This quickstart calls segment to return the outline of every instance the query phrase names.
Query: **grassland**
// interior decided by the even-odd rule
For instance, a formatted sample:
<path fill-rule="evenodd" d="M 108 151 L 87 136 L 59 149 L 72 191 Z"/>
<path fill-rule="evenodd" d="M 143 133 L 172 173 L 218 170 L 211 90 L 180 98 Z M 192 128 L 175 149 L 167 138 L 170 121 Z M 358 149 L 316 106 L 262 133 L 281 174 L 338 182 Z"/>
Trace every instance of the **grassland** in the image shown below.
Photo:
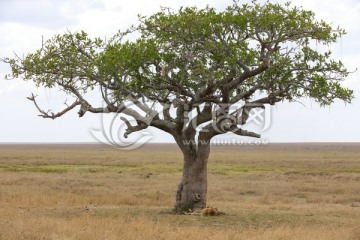
<path fill-rule="evenodd" d="M 181 177 L 182 155 L 175 145 L 148 145 L 136 151 L 123 151 L 100 145 L 0 145 L 0 239 L 203 239 L 360 239 L 360 144 L 271 144 L 267 146 L 213 146 L 209 165 L 208 205 L 215 207 L 227 214 L 215 217 L 208 217 L 196 215 L 174 215 L 170 213 L 173 206 L 176 189 Z"/>

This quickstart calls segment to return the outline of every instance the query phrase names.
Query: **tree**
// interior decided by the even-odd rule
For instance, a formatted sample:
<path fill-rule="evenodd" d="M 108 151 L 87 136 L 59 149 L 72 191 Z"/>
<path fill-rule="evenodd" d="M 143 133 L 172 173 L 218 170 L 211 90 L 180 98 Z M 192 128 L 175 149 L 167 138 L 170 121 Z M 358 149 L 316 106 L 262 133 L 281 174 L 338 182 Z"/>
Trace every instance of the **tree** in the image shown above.
<path fill-rule="evenodd" d="M 121 119 L 128 125 L 124 136 L 151 126 L 162 130 L 172 135 L 183 153 L 183 176 L 176 193 L 176 211 L 180 213 L 189 209 L 206 207 L 207 185 L 207 166 L 210 149 L 210 140 L 218 135 L 230 132 L 237 135 L 252 137 L 261 137 L 256 133 L 246 131 L 242 127 L 246 122 L 250 110 L 254 108 L 264 108 L 265 104 L 273 105 L 281 101 L 293 101 L 306 97 L 313 99 L 322 106 L 330 104 L 337 98 L 349 103 L 353 97 L 353 92 L 341 86 L 340 82 L 346 78 L 349 73 L 341 62 L 332 60 L 331 52 L 321 50 L 337 41 L 346 32 L 338 26 L 335 30 L 326 22 L 316 20 L 314 13 L 287 3 L 283 5 L 268 2 L 261 4 L 255 1 L 250 4 L 241 5 L 235 2 L 221 13 L 210 7 L 199 9 L 195 7 L 182 8 L 176 12 L 167 8 L 149 17 L 139 16 L 140 24 L 118 33 L 107 42 L 99 38 L 92 39 L 83 31 L 74 33 L 68 32 L 43 42 L 41 49 L 22 58 L 17 56 L 3 59 L 13 69 L 10 77 L 33 81 L 39 86 L 57 88 L 74 97 L 74 102 L 58 114 L 42 110 L 36 101 L 36 96 L 32 95 L 29 98 L 40 112 L 40 116 L 53 119 L 60 117 L 76 107 L 81 107 L 78 113 L 81 118 L 86 113 L 121 113 L 127 116 Z M 105 103 L 105 107 L 94 107 L 86 96 L 89 91 L 98 92 Z M 136 125 L 132 125 L 128 119 L 136 120 Z M 130 102 L 136 107 L 128 107 Z M 139 36 L 135 41 L 130 39 Z"/>

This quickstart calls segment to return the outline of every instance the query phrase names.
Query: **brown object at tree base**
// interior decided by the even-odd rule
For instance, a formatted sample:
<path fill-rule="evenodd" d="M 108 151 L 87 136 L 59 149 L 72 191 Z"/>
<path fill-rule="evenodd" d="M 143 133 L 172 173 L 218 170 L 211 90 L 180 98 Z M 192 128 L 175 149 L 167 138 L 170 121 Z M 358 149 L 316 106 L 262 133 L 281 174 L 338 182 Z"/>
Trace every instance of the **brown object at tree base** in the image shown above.
<path fill-rule="evenodd" d="M 207 207 L 202 209 L 192 211 L 190 212 L 186 212 L 183 214 L 188 215 L 194 215 L 211 216 L 215 216 L 224 215 L 226 214 L 217 210 L 219 209 L 211 207 Z"/>

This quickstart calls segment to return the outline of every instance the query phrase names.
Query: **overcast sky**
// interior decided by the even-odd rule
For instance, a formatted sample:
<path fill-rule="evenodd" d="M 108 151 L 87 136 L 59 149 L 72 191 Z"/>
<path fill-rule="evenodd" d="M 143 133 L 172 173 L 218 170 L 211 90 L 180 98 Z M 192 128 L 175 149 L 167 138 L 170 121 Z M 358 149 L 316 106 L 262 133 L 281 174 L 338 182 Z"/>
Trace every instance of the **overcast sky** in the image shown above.
<path fill-rule="evenodd" d="M 181 6 L 193 6 L 204 7 L 208 4 L 220 10 L 231 4 L 231 0 L 195 0 L 191 1 L 155 0 L 128 0 L 124 1 L 106 0 L 64 0 L 60 1 L 32 0 L 0 0 L 0 58 L 8 56 L 12 57 L 14 51 L 20 55 L 28 53 L 38 49 L 41 45 L 42 35 L 46 39 L 51 37 L 55 34 L 64 33 L 67 29 L 72 31 L 84 30 L 94 37 L 110 37 L 119 31 L 137 23 L 137 14 L 149 15 L 158 11 L 161 5 L 177 9 Z M 103 120 L 100 115 L 87 114 L 82 118 L 78 118 L 76 110 L 59 119 L 53 120 L 40 118 L 32 103 L 25 98 L 33 92 L 39 94 L 39 102 L 44 108 L 59 109 L 66 97 L 56 90 L 36 89 L 32 83 L 16 79 L 8 81 L 4 81 L 4 75 L 9 73 L 9 67 L 0 62 L 0 142 L 89 142 L 96 141 L 93 135 L 100 134 L 93 130 L 102 128 L 110 119 Z M 356 98 L 351 105 L 338 101 L 330 107 L 320 108 L 314 101 L 302 100 L 303 104 L 297 103 L 281 103 L 274 107 L 267 115 L 268 120 L 255 127 L 264 128 L 263 124 L 270 127 L 261 132 L 264 139 L 271 142 L 360 142 L 360 72 L 358 71 L 349 76 L 344 85 L 354 90 Z M 345 28 L 348 33 L 339 43 L 333 46 L 334 57 L 343 61 L 350 71 L 360 67 L 360 49 L 359 45 L 360 33 L 360 0 L 293 0 L 293 5 L 302 6 L 306 9 L 313 10 L 318 18 Z M 158 142 L 173 141 L 170 136 L 150 129 L 151 141 Z M 235 137 L 231 135 L 227 135 L 228 140 Z M 286 2 L 284 1 L 270 1 L 274 2 Z"/>

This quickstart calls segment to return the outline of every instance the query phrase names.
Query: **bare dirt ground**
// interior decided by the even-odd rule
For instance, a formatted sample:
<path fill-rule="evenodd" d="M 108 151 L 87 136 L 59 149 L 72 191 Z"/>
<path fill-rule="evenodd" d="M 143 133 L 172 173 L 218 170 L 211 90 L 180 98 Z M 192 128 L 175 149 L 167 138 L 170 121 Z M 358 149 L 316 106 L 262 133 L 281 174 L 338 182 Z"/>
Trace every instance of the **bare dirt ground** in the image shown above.
<path fill-rule="evenodd" d="M 360 143 L 332 143 L 330 144 L 270 144 L 266 146 L 213 146 L 209 163 L 208 205 L 217 208 L 226 214 L 214 217 L 209 217 L 198 215 L 175 215 L 169 214 L 174 204 L 176 189 L 181 177 L 182 159 L 181 154 L 176 145 L 166 144 L 147 145 L 135 151 L 122 151 L 107 146 L 94 144 L 18 145 L 0 144 L 0 239 L 203 239 L 360 239 Z"/>

